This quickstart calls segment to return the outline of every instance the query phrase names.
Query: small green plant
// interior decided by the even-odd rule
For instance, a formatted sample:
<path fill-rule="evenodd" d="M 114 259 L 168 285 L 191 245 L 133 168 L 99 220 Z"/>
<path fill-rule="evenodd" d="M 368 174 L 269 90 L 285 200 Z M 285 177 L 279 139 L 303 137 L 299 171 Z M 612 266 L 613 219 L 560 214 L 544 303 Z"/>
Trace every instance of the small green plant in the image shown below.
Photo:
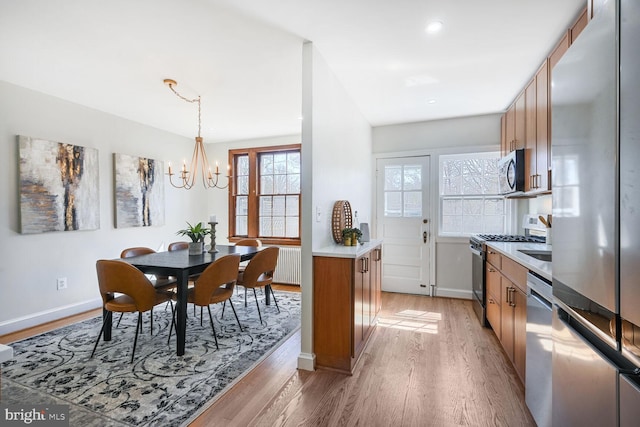
<path fill-rule="evenodd" d="M 188 236 L 194 243 L 199 242 L 203 242 L 206 235 L 210 235 L 211 231 L 210 229 L 204 226 L 202 222 L 200 222 L 194 226 L 187 222 L 188 228 L 181 230 L 179 230 L 176 234 L 184 236 Z"/>
<path fill-rule="evenodd" d="M 353 228 L 343 228 L 341 232 L 343 239 L 351 238 L 353 234 Z"/>
<path fill-rule="evenodd" d="M 352 239 L 356 239 L 358 242 L 362 236 L 362 233 L 360 229 L 356 228 L 352 228 L 351 231 L 351 233 Z"/>

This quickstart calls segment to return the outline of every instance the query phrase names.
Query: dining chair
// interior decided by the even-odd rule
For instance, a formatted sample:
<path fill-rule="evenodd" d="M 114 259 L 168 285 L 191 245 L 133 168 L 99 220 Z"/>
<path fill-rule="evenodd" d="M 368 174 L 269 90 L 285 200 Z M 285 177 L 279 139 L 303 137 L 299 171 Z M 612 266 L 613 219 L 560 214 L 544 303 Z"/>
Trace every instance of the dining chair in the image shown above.
<path fill-rule="evenodd" d="M 262 243 L 260 239 L 250 238 L 242 239 L 235 243 L 235 246 L 239 246 L 258 247 L 256 248 L 262 247 Z M 248 261 L 244 261 L 240 263 L 239 271 L 243 271 L 248 263 Z M 247 305 L 247 291 L 245 287 L 244 304 L 246 308 Z"/>
<path fill-rule="evenodd" d="M 173 277 L 167 276 L 163 276 L 155 275 L 155 279 L 151 280 L 154 287 L 158 289 L 165 290 L 175 289 L 177 283 L 177 279 Z M 149 254 L 156 253 L 156 251 L 150 248 L 146 247 L 132 247 L 122 250 L 119 258 L 128 258 L 143 255 Z"/>
<path fill-rule="evenodd" d="M 153 334 L 153 307 L 166 302 L 170 303 L 173 314 L 173 292 L 156 289 L 149 279 L 140 270 L 125 262 L 117 260 L 97 260 L 96 267 L 100 293 L 103 300 L 103 307 L 106 312 L 100 332 L 97 338 L 90 358 L 93 357 L 107 322 L 107 316 L 111 321 L 113 312 L 128 313 L 138 312 L 138 316 L 131 358 L 131 362 L 133 362 L 139 332 L 142 330 L 142 312 L 151 311 L 151 334 Z M 171 328 L 173 325 L 174 319 L 172 314 Z"/>
<path fill-rule="evenodd" d="M 237 285 L 253 289 L 255 299 L 261 323 L 262 319 L 256 292 L 256 288 L 265 288 L 265 294 L 270 291 L 279 313 L 280 311 L 275 296 L 271 287 L 273 280 L 273 276 L 277 263 L 279 252 L 279 247 L 272 246 L 261 250 L 251 259 L 244 270 L 239 272 L 238 276 Z"/>
<path fill-rule="evenodd" d="M 240 259 L 239 255 L 232 254 L 221 257 L 212 263 L 203 271 L 195 282 L 194 287 L 188 290 L 188 302 L 201 307 L 207 307 L 216 347 L 219 348 L 217 338 L 210 307 L 211 304 L 219 303 L 229 301 L 240 330 L 243 330 L 231 299 L 234 287 L 236 283 Z M 170 328 L 169 341 L 171 337 L 171 330 Z"/>
<path fill-rule="evenodd" d="M 189 242 L 181 241 L 177 241 L 179 242 L 173 242 L 168 245 L 167 250 L 170 251 L 174 251 L 188 249 L 189 247 Z"/>

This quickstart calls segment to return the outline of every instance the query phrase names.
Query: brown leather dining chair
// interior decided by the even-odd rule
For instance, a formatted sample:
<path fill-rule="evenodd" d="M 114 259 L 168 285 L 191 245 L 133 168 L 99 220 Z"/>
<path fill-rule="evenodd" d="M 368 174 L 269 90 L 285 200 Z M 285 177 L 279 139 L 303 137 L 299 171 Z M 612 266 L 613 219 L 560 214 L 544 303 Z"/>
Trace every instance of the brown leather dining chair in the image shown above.
<path fill-rule="evenodd" d="M 153 307 L 169 301 L 173 313 L 173 292 L 156 289 L 148 278 L 140 270 L 125 262 L 117 260 L 97 260 L 96 267 L 100 293 L 103 300 L 103 308 L 107 311 L 90 357 L 93 357 L 105 327 L 108 315 L 111 321 L 113 312 L 139 312 L 131 357 L 131 362 L 133 362 L 139 332 L 142 330 L 142 312 L 152 311 Z M 150 330 L 153 334 L 153 325 Z M 121 295 L 115 296 L 116 293 Z"/>
<path fill-rule="evenodd" d="M 252 288 L 254 293 L 256 303 L 261 323 L 262 321 L 261 314 L 256 292 L 256 288 L 265 288 L 265 294 L 270 291 L 279 313 L 279 308 L 271 285 L 273 281 L 273 276 L 277 263 L 279 252 L 279 247 L 272 246 L 261 250 L 251 259 L 244 270 L 239 272 L 238 277 L 237 284 L 246 288 Z"/>
<path fill-rule="evenodd" d="M 241 246 L 256 247 L 258 248 L 263 246 L 261 240 L 253 238 L 248 238 L 237 241 L 234 246 Z M 239 271 L 243 271 L 248 263 L 248 261 L 244 261 L 240 263 Z M 245 287 L 244 304 L 246 308 L 247 305 L 247 291 Z"/>
<path fill-rule="evenodd" d="M 189 247 L 189 242 L 181 241 L 177 241 L 179 242 L 173 242 L 168 245 L 167 250 L 170 251 L 174 251 L 188 249 Z"/>
<path fill-rule="evenodd" d="M 218 343 L 210 306 L 212 304 L 229 301 L 241 332 L 243 330 L 231 299 L 233 294 L 233 290 L 236 283 L 240 259 L 240 255 L 226 255 L 216 260 L 212 263 L 203 271 L 195 282 L 194 286 L 188 290 L 188 302 L 201 307 L 207 307 L 213 334 L 217 349 Z M 170 328 L 169 341 L 171 337 L 171 330 Z"/>
<path fill-rule="evenodd" d="M 161 276 L 156 275 L 154 280 L 151 281 L 154 287 L 158 289 L 165 290 L 175 289 L 177 282 L 176 278 L 173 277 Z M 150 248 L 146 247 L 131 247 L 123 250 L 120 255 L 120 258 L 128 258 L 147 254 L 156 253 L 156 251 Z"/>

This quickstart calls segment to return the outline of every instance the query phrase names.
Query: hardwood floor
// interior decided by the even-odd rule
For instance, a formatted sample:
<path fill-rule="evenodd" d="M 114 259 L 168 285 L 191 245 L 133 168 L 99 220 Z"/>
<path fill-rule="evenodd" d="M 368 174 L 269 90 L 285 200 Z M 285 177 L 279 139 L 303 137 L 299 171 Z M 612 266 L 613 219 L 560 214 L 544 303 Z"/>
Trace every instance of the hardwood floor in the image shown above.
<path fill-rule="evenodd" d="M 352 376 L 321 370 L 310 372 L 296 370 L 300 346 L 300 333 L 296 333 L 269 357 L 200 415 L 191 426 L 425 426 L 536 426 L 524 403 L 524 390 L 493 332 L 480 326 L 473 312 L 470 301 L 383 293 L 383 306 L 378 325 Z M 17 333 L 0 337 L 0 342 L 10 342 L 30 335 L 15 337 Z M 31 335 L 47 330 L 41 327 L 30 331 Z M 75 316 L 65 322 L 81 320 Z"/>
<path fill-rule="evenodd" d="M 299 350 L 299 335 L 294 336 L 274 354 L 274 360 L 267 360 L 209 408 L 191 426 L 300 426 L 520 426 L 536 426 L 524 403 L 524 390 L 493 332 L 481 327 L 472 310 L 470 301 L 383 293 L 383 308 L 378 326 L 352 377 L 320 369 L 316 372 L 296 371 L 295 363 Z"/>

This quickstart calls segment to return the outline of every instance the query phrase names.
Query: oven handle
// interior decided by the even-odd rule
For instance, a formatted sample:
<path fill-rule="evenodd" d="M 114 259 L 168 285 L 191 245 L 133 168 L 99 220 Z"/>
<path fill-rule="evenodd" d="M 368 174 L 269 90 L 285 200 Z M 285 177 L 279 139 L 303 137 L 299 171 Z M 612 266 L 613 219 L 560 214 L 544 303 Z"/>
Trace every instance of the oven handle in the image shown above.
<path fill-rule="evenodd" d="M 482 252 L 476 249 L 473 246 L 469 245 L 471 253 L 477 256 L 482 256 Z"/>

